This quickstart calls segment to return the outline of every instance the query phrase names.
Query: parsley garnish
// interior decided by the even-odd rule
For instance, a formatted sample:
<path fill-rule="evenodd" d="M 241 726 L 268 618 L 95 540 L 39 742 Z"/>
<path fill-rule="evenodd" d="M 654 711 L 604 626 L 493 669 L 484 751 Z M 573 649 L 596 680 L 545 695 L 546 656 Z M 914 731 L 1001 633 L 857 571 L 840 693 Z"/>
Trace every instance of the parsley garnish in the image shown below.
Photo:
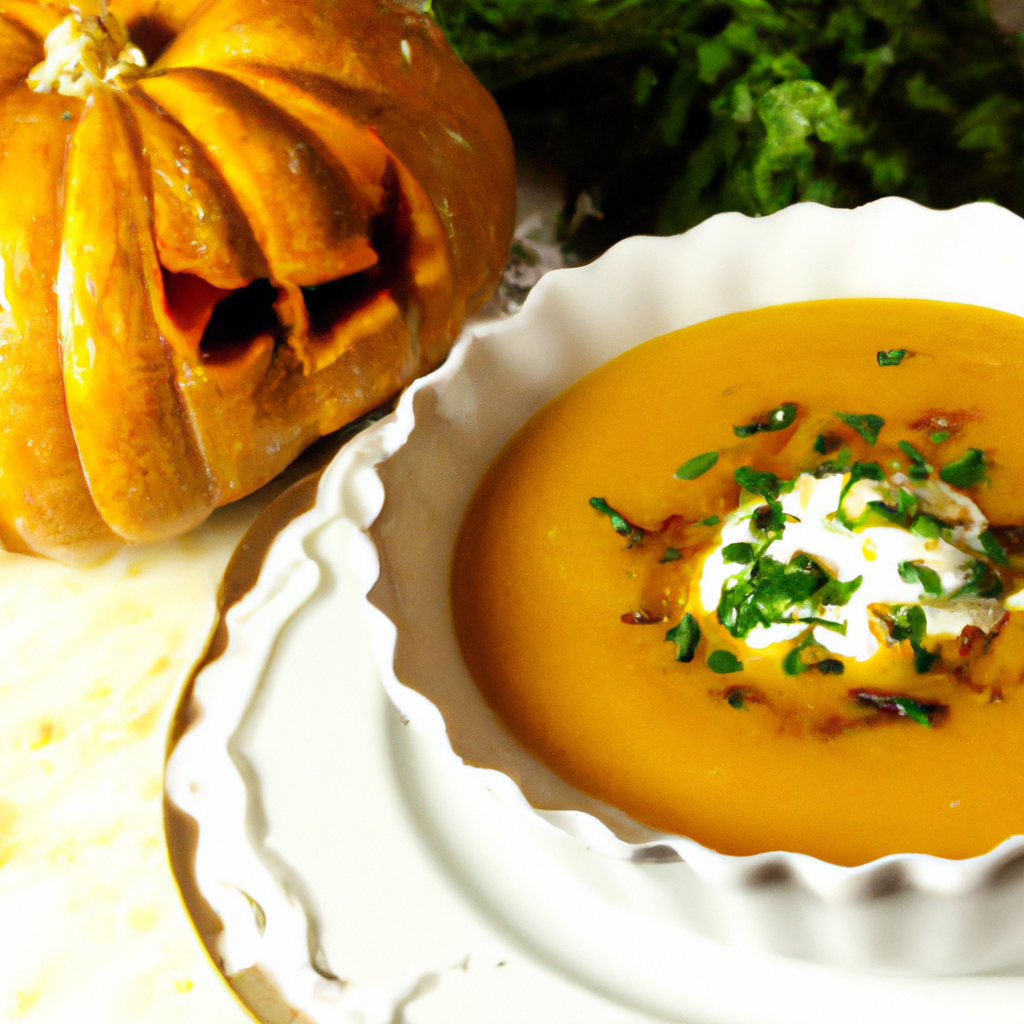
<path fill-rule="evenodd" d="M 819 434 L 816 438 L 813 447 L 815 452 L 824 456 L 827 452 L 826 441 L 824 435 Z"/>
<path fill-rule="evenodd" d="M 753 547 L 750 543 L 742 542 L 738 542 L 727 545 L 722 548 L 722 554 L 723 560 L 727 563 L 748 564 L 754 560 L 754 551 Z"/>
<path fill-rule="evenodd" d="M 945 482 L 953 486 L 964 489 L 968 488 L 985 479 L 985 459 L 983 451 L 975 448 L 968 448 L 967 452 L 959 459 L 948 464 L 939 471 L 940 478 Z"/>
<path fill-rule="evenodd" d="M 918 561 L 911 561 L 907 560 L 899 563 L 898 572 L 901 579 L 907 584 L 918 582 L 926 593 L 935 597 L 942 597 L 942 587 L 941 580 L 937 572 Z"/>
<path fill-rule="evenodd" d="M 911 521 L 910 530 L 914 535 L 927 539 L 937 539 L 940 535 L 941 530 L 946 527 L 946 523 L 927 513 L 920 513 Z"/>
<path fill-rule="evenodd" d="M 597 511 L 608 516 L 615 532 L 628 539 L 627 549 L 640 544 L 646 532 L 642 529 L 632 524 L 620 513 L 607 504 L 604 498 L 598 497 L 592 497 L 589 503 Z"/>
<path fill-rule="evenodd" d="M 778 476 L 770 472 L 759 472 L 748 466 L 737 467 L 734 473 L 734 479 L 744 490 L 762 497 L 769 501 L 777 500 L 781 490 L 781 482 Z"/>
<path fill-rule="evenodd" d="M 948 439 L 950 435 L 950 431 L 940 431 L 930 435 L 930 440 L 937 445 L 942 443 Z"/>
<path fill-rule="evenodd" d="M 726 697 L 727 704 L 736 709 L 743 709 L 745 705 L 744 695 L 742 690 L 734 689 L 729 691 Z"/>
<path fill-rule="evenodd" d="M 885 422 L 881 417 L 871 414 L 850 414 L 835 412 L 834 415 L 844 423 L 856 431 L 869 445 L 874 446 L 877 441 L 879 433 Z"/>
<path fill-rule="evenodd" d="M 663 557 L 659 560 L 659 564 L 680 560 L 682 556 L 678 548 L 670 547 L 666 547 Z"/>
<path fill-rule="evenodd" d="M 932 468 L 928 463 L 923 454 L 908 441 L 902 440 L 897 443 L 900 450 L 912 461 L 907 474 L 913 479 L 920 480 L 927 479 Z"/>
<path fill-rule="evenodd" d="M 693 480 L 701 476 L 711 469 L 718 461 L 720 454 L 716 451 L 711 451 L 692 458 L 679 467 L 674 474 L 676 478 L 686 480 Z"/>
<path fill-rule="evenodd" d="M 725 650 L 716 650 L 709 655 L 707 659 L 707 665 L 710 670 L 718 674 L 728 674 L 743 671 L 743 663 L 739 661 L 732 652 Z"/>
<path fill-rule="evenodd" d="M 847 604 L 850 598 L 859 588 L 863 580 L 863 576 L 859 576 L 847 583 L 834 578 L 829 580 L 817 595 L 817 602 L 824 607 L 841 607 Z"/>
<path fill-rule="evenodd" d="M 827 650 L 813 638 L 813 632 L 809 634 L 789 652 L 783 660 L 782 667 L 785 674 L 791 676 L 796 676 L 813 668 L 824 674 L 843 674 L 845 667 L 842 662 L 834 658 L 821 658 L 816 655 L 816 651 Z M 806 650 L 814 660 L 805 660 L 804 654 Z M 833 624 L 818 620 L 819 624 L 833 626 Z M 845 624 L 842 631 L 845 633 Z"/>
<path fill-rule="evenodd" d="M 733 426 L 734 434 L 740 438 L 746 438 L 760 432 L 774 432 L 788 428 L 794 422 L 797 412 L 797 404 L 792 402 L 782 404 L 754 422 L 745 425 Z"/>
<path fill-rule="evenodd" d="M 719 516 L 713 514 L 700 521 L 698 525 L 713 526 L 718 524 L 722 521 Z"/>
<path fill-rule="evenodd" d="M 1004 566 L 1008 565 L 1008 558 L 1005 550 L 990 530 L 985 530 L 978 539 L 983 551 L 992 561 Z"/>
<path fill-rule="evenodd" d="M 735 638 L 744 639 L 755 626 L 799 621 L 798 612 L 812 613 L 820 607 L 844 604 L 861 583 L 861 578 L 844 584 L 834 580 L 822 566 L 807 554 L 798 553 L 786 564 L 767 556 L 762 548 L 743 572 L 727 581 L 723 586 L 717 610 L 719 620 Z"/>
<path fill-rule="evenodd" d="M 927 622 L 924 610 L 919 604 L 909 606 L 893 606 L 889 608 L 889 627 L 890 635 L 895 642 L 909 641 L 914 654 L 914 669 L 920 674 L 928 672 L 939 656 L 937 652 L 930 652 L 923 647 L 926 632 Z"/>
<path fill-rule="evenodd" d="M 877 462 L 855 462 L 851 468 L 848 479 L 841 491 L 836 515 L 842 524 L 852 529 L 853 525 L 843 509 L 843 503 L 847 495 L 853 486 L 861 480 L 867 479 L 877 482 L 881 482 L 885 479 L 883 470 Z"/>
<path fill-rule="evenodd" d="M 696 619 L 692 614 L 686 613 L 678 625 L 666 631 L 665 640 L 676 644 L 676 658 L 678 662 L 689 663 L 693 658 L 697 647 L 701 639 L 701 631 Z"/>
<path fill-rule="evenodd" d="M 955 600 L 962 597 L 977 596 L 983 598 L 994 598 L 1000 596 L 1003 591 L 1002 582 L 990 566 L 979 560 L 974 560 L 970 566 L 968 578 L 964 585 L 951 595 L 951 599 Z"/>
<path fill-rule="evenodd" d="M 895 350 L 877 351 L 877 362 L 880 367 L 894 366 L 898 366 L 907 354 L 907 349 L 893 349 Z"/>

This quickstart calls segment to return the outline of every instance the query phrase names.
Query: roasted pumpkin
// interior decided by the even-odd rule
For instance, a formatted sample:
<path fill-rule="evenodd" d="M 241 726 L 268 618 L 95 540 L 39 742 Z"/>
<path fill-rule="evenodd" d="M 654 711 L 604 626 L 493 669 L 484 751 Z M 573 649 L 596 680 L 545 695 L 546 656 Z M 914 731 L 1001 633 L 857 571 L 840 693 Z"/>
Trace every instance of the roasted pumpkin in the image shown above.
<path fill-rule="evenodd" d="M 514 170 L 509 136 L 494 102 L 447 46 L 430 18 L 395 0 L 115 0 L 92 7 L 0 0 L 0 501 L 0 540 L 8 548 L 73 561 L 92 559 L 119 542 L 148 543 L 183 533 L 219 507 L 265 484 L 314 440 L 370 410 L 443 360 L 464 318 L 493 289 L 505 261 L 514 210 Z"/>

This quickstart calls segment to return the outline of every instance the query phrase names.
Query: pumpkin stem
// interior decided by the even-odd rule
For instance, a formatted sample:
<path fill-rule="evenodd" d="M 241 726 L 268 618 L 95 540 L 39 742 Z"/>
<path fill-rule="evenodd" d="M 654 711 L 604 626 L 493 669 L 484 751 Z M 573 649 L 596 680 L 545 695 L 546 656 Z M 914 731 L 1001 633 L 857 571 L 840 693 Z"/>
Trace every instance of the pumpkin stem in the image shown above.
<path fill-rule="evenodd" d="M 30 71 L 27 81 L 35 92 L 48 93 L 55 90 L 62 95 L 85 98 L 98 86 L 105 85 L 120 89 L 127 87 L 146 68 L 146 60 L 141 50 L 130 42 L 124 24 L 107 9 L 106 0 L 83 0 L 79 7 L 73 7 L 72 12 L 50 32 L 45 41 L 45 59 Z"/>

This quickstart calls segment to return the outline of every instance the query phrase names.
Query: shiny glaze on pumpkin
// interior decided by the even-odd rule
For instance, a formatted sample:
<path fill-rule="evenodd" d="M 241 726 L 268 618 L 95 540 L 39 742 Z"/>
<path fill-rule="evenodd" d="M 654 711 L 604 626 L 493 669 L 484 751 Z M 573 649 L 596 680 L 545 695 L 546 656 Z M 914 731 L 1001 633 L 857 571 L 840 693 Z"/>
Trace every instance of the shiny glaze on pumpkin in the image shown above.
<path fill-rule="evenodd" d="M 89 559 L 116 543 L 157 541 L 189 529 L 214 509 L 264 484 L 311 442 L 376 406 L 443 359 L 463 319 L 493 288 L 505 261 L 515 203 L 512 155 L 507 131 L 493 101 L 447 46 L 433 21 L 394 0 L 209 0 L 113 0 L 110 7 L 149 58 L 149 66 L 123 89 L 101 85 L 85 99 L 32 91 L 25 78 L 44 56 L 43 39 L 70 11 L 25 0 L 0 0 L 0 396 L 0 539 L 6 547 L 71 560 Z M 276 293 L 272 311 L 235 345 L 209 346 L 202 339 L 219 300 L 264 278 Z M 350 279 L 317 305 L 302 288 Z"/>
<path fill-rule="evenodd" d="M 729 855 L 789 849 L 850 866 L 895 852 L 921 852 L 957 858 L 980 854 L 1024 828 L 1024 613 L 1013 614 L 968 685 L 949 675 L 915 675 L 909 651 L 887 650 L 837 676 L 809 672 L 791 679 L 780 671 L 781 650 L 746 651 L 744 672 L 716 676 L 704 664 L 709 650 L 738 645 L 711 617 L 695 661 L 679 664 L 663 633 L 674 622 L 699 560 L 660 564 L 666 520 L 676 540 L 704 531 L 713 544 L 714 527 L 681 526 L 737 507 L 732 465 L 750 464 L 788 478 L 812 464 L 816 419 L 837 411 L 880 414 L 887 424 L 873 450 L 832 417 L 831 422 L 858 457 L 889 463 L 902 437 L 917 445 L 938 467 L 973 446 L 984 450 L 991 484 L 969 490 L 994 527 L 1024 524 L 1024 453 L 1020 407 L 1014 396 L 1024 380 L 1024 320 L 981 308 L 907 300 L 841 300 L 778 307 L 716 319 L 639 346 L 584 378 L 541 411 L 516 435 L 483 480 L 464 521 L 454 557 L 452 599 L 456 628 L 467 664 L 491 706 L 526 746 L 568 781 L 653 827 L 688 836 Z M 857 687 L 903 692 L 950 705 L 933 729 L 856 706 L 848 692 Z M 738 441 L 731 427 L 749 422 L 786 400 L 801 403 L 795 428 Z M 587 503 L 597 494 L 650 534 L 632 550 Z M 679 481 L 672 474 L 687 459 L 712 449 L 723 452 L 717 467 L 695 481 Z M 938 446 L 928 440 L 927 416 L 940 411 L 958 412 L 951 438 Z M 900 348 L 913 352 L 899 367 L 878 367 L 876 351 Z M 734 687 L 754 693 L 741 709 L 724 700 Z M 626 625 L 621 616 L 643 609 L 655 623 Z"/>

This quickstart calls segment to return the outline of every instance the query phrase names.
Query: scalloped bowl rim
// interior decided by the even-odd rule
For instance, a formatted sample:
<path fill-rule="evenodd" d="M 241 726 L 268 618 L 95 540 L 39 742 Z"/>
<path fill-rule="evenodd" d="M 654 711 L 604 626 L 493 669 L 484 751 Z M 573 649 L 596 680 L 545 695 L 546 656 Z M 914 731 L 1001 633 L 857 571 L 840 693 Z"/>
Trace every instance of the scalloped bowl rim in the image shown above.
<path fill-rule="evenodd" d="M 731 296 L 718 314 L 813 298 L 896 297 L 934 299 L 987 306 L 1024 317 L 1024 289 L 1011 290 L 1012 278 L 1024 283 L 1024 220 L 994 204 L 978 203 L 948 211 L 932 211 L 905 200 L 891 198 L 849 211 L 802 203 L 762 219 L 721 213 L 683 235 L 666 238 L 636 237 L 621 242 L 588 266 L 551 272 L 539 281 L 519 313 L 502 321 L 469 328 L 443 366 L 408 387 L 394 411 L 353 440 L 337 485 L 355 497 L 350 515 L 362 531 L 369 531 L 385 505 L 385 488 L 376 469 L 403 448 L 416 425 L 415 401 L 422 392 L 443 387 L 458 375 L 474 346 L 528 335 L 581 297 L 605 286 L 638 261 L 657 265 L 682 253 L 699 256 L 709 249 L 721 255 L 769 244 L 808 244 L 809 238 L 827 252 L 831 244 L 861 260 L 847 284 L 826 294 L 812 266 L 795 290 L 777 289 L 775 302 L 757 302 L 758 283 Z M 801 853 L 772 851 L 743 856 L 724 855 L 686 837 L 661 834 L 640 844 L 618 838 L 610 828 L 586 811 L 545 811 L 532 807 L 514 780 L 499 770 L 469 766 L 451 748 L 442 714 L 431 701 L 400 681 L 393 670 L 397 627 L 367 596 L 365 607 L 371 642 L 387 693 L 404 716 L 434 737 L 462 772 L 493 793 L 507 807 L 569 834 L 602 852 L 636 861 L 680 858 L 707 880 L 731 886 L 755 887 L 779 871 L 828 902 L 859 902 L 892 892 L 894 883 L 939 896 L 959 896 L 984 890 L 1010 867 L 1024 862 L 1024 835 L 1011 836 L 986 854 L 959 860 L 918 853 L 895 853 L 849 868 Z M 879 239 L 889 253 L 893 232 L 915 233 L 911 251 L 934 264 L 916 266 L 902 276 L 887 273 Z M 381 563 L 376 546 L 364 532 L 353 545 L 350 562 L 367 594 L 378 581 Z M 863 276 L 883 283 L 866 292 L 859 281 Z M 698 308 L 684 326 L 711 318 Z M 752 268 L 745 263 L 737 272 L 748 275 Z"/>

